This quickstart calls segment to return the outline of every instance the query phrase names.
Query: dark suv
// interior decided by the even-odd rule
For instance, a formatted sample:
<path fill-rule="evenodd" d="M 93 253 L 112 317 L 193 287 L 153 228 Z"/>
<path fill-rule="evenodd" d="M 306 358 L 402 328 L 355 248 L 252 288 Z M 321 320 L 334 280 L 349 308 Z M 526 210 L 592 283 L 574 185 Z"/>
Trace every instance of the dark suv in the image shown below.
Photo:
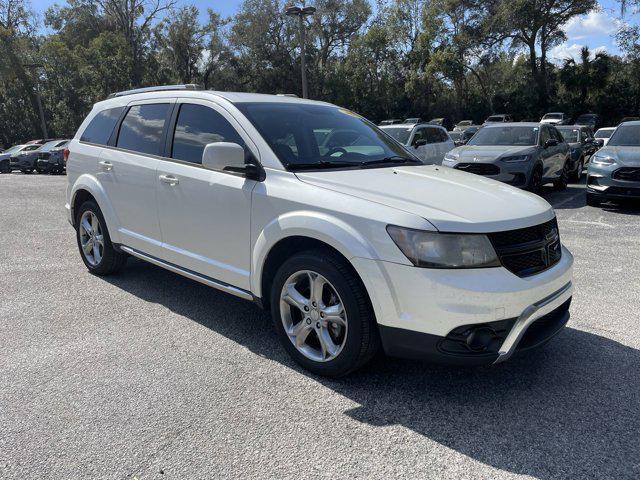
<path fill-rule="evenodd" d="M 45 145 L 37 151 L 38 156 L 36 164 L 36 170 L 40 173 L 63 174 L 66 169 L 66 161 L 64 156 L 64 152 L 70 140 L 61 140 L 63 141 L 50 142 L 54 145 L 50 148 L 46 148 L 48 144 Z"/>
<path fill-rule="evenodd" d="M 590 127 L 578 125 L 570 126 L 556 126 L 557 130 L 561 133 L 565 141 L 569 144 L 570 150 L 570 159 L 571 163 L 570 170 L 570 178 L 575 181 L 580 181 L 584 167 L 591 156 L 599 147 L 595 142 Z"/>
<path fill-rule="evenodd" d="M 67 140 L 61 140 L 59 139 L 50 141 L 42 145 L 33 143 L 29 145 L 22 151 L 13 155 L 10 160 L 12 170 L 19 170 L 24 173 L 31 173 L 36 170 L 41 173 L 37 166 L 37 162 L 40 153 L 47 152 L 53 148 L 55 148 L 67 142 Z"/>

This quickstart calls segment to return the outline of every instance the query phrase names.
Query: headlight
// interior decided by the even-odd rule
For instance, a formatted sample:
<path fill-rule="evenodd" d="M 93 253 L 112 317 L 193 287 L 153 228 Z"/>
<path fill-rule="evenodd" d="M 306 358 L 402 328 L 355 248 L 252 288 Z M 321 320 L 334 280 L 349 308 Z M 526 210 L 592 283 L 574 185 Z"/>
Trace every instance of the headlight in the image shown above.
<path fill-rule="evenodd" d="M 407 258 L 417 267 L 436 268 L 465 268 L 496 267 L 501 265 L 495 251 L 487 236 L 474 234 L 449 234 L 410 229 L 389 225 L 387 231 L 395 243 Z"/>
<path fill-rule="evenodd" d="M 508 156 L 500 158 L 500 160 L 509 163 L 522 162 L 526 162 L 530 159 L 529 155 L 517 155 L 513 156 Z"/>
<path fill-rule="evenodd" d="M 460 155 L 448 153 L 444 155 L 444 160 L 447 161 L 454 162 L 458 160 Z"/>
<path fill-rule="evenodd" d="M 592 158 L 591 161 L 592 163 L 600 165 L 607 166 L 616 164 L 616 159 L 608 155 L 600 155 L 596 153 Z"/>

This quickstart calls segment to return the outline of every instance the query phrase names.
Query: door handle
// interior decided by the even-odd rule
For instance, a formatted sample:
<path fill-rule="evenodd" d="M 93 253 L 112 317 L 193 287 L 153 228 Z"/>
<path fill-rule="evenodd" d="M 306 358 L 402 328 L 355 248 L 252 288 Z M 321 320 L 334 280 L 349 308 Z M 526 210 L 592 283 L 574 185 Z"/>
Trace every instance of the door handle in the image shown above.
<path fill-rule="evenodd" d="M 177 185 L 179 182 L 178 178 L 174 177 L 175 176 L 162 174 L 160 176 L 159 174 L 159 179 L 164 183 L 166 183 L 173 186 L 173 185 Z"/>
<path fill-rule="evenodd" d="M 105 161 L 98 161 L 99 165 L 101 166 L 103 170 L 108 171 L 112 170 L 113 166 L 111 162 Z"/>

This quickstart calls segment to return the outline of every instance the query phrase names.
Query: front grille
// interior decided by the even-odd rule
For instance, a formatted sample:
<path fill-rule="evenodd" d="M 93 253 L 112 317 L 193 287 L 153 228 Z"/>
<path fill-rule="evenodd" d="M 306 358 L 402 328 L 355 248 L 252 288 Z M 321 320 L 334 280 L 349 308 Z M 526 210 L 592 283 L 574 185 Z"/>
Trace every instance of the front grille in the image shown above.
<path fill-rule="evenodd" d="M 500 171 L 499 167 L 493 164 L 479 163 L 461 163 L 453 167 L 466 172 L 473 173 L 479 175 L 499 175 Z"/>
<path fill-rule="evenodd" d="M 503 266 L 513 273 L 521 277 L 533 275 L 549 268 L 557 263 L 561 257 L 560 239 L 556 219 L 554 219 L 542 224 L 531 227 L 501 232 L 491 233 L 488 236 Z"/>
<path fill-rule="evenodd" d="M 640 167 L 623 167 L 613 171 L 612 178 L 617 180 L 634 181 L 640 181 Z"/>

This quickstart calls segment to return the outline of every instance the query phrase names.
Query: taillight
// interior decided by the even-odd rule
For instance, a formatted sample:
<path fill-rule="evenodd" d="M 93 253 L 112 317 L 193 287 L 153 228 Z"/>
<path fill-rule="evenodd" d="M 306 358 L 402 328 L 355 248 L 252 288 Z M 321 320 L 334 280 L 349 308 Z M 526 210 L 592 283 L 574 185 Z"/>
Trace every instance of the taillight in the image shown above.
<path fill-rule="evenodd" d="M 70 150 L 67 148 L 65 148 L 63 153 L 63 157 L 66 164 L 67 161 L 70 153 Z"/>

